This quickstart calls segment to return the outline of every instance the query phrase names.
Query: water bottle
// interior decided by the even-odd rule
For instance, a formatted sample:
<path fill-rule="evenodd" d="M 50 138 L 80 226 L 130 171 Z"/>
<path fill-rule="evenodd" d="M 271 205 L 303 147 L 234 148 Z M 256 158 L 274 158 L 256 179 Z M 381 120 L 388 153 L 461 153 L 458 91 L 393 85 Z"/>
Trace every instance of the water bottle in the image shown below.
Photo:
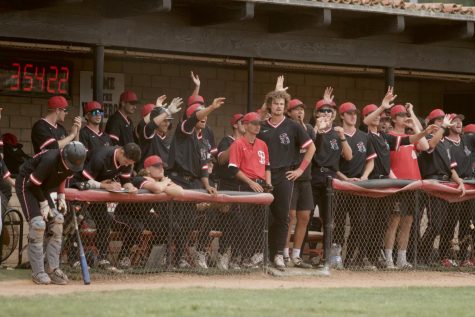
<path fill-rule="evenodd" d="M 343 264 L 341 254 L 342 249 L 341 245 L 337 244 L 338 243 L 333 243 L 331 247 L 330 254 L 330 264 L 332 268 L 339 269 L 343 269 Z"/>

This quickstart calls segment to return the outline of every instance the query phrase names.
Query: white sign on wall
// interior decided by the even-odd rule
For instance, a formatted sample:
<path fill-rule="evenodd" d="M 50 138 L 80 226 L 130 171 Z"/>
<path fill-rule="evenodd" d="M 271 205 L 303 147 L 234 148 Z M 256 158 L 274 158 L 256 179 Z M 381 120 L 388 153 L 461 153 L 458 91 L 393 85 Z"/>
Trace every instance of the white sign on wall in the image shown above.
<path fill-rule="evenodd" d="M 120 95 L 124 90 L 124 73 L 104 73 L 103 94 L 103 100 L 104 118 L 107 118 L 115 112 L 118 108 Z M 80 114 L 83 115 L 83 106 L 88 102 L 93 100 L 93 71 L 80 71 Z"/>

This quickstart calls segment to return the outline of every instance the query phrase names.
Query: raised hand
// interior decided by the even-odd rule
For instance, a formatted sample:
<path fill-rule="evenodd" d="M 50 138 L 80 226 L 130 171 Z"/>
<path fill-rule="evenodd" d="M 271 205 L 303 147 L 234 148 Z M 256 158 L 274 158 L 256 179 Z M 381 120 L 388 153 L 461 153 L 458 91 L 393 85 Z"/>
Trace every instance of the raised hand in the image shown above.
<path fill-rule="evenodd" d="M 344 129 L 342 127 L 338 126 L 334 127 L 334 129 L 338 134 L 341 140 L 342 139 L 345 137 L 344 133 Z"/>
<path fill-rule="evenodd" d="M 284 88 L 284 77 L 285 76 L 281 75 L 279 76 L 278 76 L 275 88 L 276 91 L 285 91 L 289 88 L 287 87 Z"/>
<path fill-rule="evenodd" d="M 323 98 L 326 104 L 333 104 L 334 95 L 333 94 L 333 88 L 331 87 L 326 87 L 324 93 Z"/>
<path fill-rule="evenodd" d="M 393 87 L 389 86 L 386 94 L 384 98 L 383 99 L 381 106 L 385 109 L 389 109 L 394 106 L 393 100 L 394 101 L 397 97 L 397 95 L 393 95 Z"/>
<path fill-rule="evenodd" d="M 217 109 L 221 107 L 223 105 L 226 98 L 224 97 L 214 98 L 212 105 L 211 103 L 211 107 L 214 109 Z"/>
<path fill-rule="evenodd" d="M 330 118 L 325 117 L 320 117 L 316 119 L 316 127 L 318 131 L 322 131 L 326 130 L 331 127 L 331 123 L 329 119 Z"/>
<path fill-rule="evenodd" d="M 452 127 L 454 124 L 452 122 L 454 118 L 452 115 L 448 114 L 447 113 L 444 117 L 442 125 L 443 129 L 444 128 Z"/>
<path fill-rule="evenodd" d="M 163 96 L 158 97 L 156 101 L 155 107 L 164 107 L 164 106 L 163 102 L 165 101 L 167 97 L 166 95 L 161 95 Z"/>
<path fill-rule="evenodd" d="M 198 75 L 196 73 L 196 76 L 192 70 L 191 73 L 191 78 L 195 85 L 195 86 L 199 87 L 200 85 L 200 79 Z"/>
<path fill-rule="evenodd" d="M 404 124 L 406 127 L 414 129 L 415 123 L 413 118 L 405 118 L 404 120 Z"/>
<path fill-rule="evenodd" d="M 406 110 L 411 114 L 412 114 L 414 107 L 411 103 L 406 103 L 405 106 Z"/>
<path fill-rule="evenodd" d="M 425 130 L 425 134 L 427 135 L 436 133 L 439 129 L 440 128 L 436 125 L 432 124 L 433 125 L 429 125 Z"/>
<path fill-rule="evenodd" d="M 167 112 L 168 114 L 172 115 L 180 111 L 181 109 L 181 107 L 180 107 L 183 103 L 183 102 L 182 98 L 178 97 L 177 97 L 175 98 L 174 98 L 169 106 L 168 105 Z"/>

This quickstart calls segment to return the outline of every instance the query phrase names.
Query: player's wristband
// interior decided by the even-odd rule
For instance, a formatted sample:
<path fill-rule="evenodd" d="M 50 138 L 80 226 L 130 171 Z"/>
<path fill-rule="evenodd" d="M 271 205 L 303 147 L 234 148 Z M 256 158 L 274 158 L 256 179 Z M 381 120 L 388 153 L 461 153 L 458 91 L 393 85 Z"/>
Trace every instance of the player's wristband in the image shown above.
<path fill-rule="evenodd" d="M 345 137 L 344 139 L 340 139 L 341 142 L 347 142 L 347 139 Z"/>
<path fill-rule="evenodd" d="M 306 161 L 308 160 L 303 159 L 299 167 L 299 169 L 302 169 L 300 170 L 305 171 L 308 166 L 310 162 Z"/>

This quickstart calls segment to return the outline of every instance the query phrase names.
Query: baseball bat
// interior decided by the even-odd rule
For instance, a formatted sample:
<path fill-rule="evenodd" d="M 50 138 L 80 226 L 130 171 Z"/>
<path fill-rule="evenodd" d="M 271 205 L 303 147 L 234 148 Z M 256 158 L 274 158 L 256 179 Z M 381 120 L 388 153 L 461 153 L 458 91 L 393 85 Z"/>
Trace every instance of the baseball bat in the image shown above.
<path fill-rule="evenodd" d="M 85 285 L 89 285 L 90 283 L 90 277 L 88 267 L 83 247 L 81 240 L 80 233 L 79 231 L 75 212 L 74 212 L 72 216 L 73 216 L 74 225 L 77 237 L 77 240 L 79 249 L 80 267 L 81 265 L 82 275 L 83 281 Z"/>

